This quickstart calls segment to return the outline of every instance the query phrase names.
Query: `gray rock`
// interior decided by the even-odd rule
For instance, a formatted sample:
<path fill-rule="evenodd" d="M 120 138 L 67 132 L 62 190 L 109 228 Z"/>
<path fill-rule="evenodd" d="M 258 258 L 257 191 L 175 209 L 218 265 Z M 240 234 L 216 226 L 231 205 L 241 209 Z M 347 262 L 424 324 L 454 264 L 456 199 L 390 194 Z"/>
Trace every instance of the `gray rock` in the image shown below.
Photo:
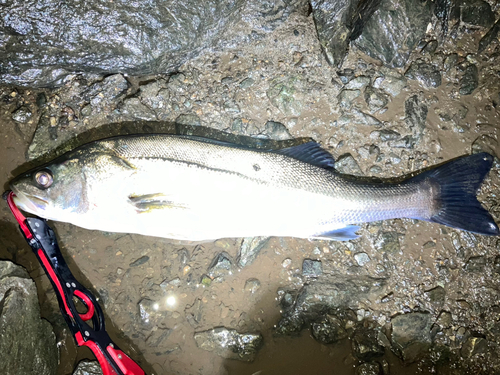
<path fill-rule="evenodd" d="M 78 363 L 78 365 L 73 373 L 73 375 L 102 375 L 103 373 L 98 361 L 93 361 L 83 360 Z"/>
<path fill-rule="evenodd" d="M 348 83 L 350 80 L 354 78 L 355 73 L 353 69 L 347 68 L 345 69 L 337 72 L 337 74 L 344 85 Z"/>
<path fill-rule="evenodd" d="M 136 267 L 144 264 L 148 262 L 150 258 L 148 257 L 150 256 L 143 256 L 141 257 L 129 264 L 130 267 Z"/>
<path fill-rule="evenodd" d="M 500 31 L 500 18 L 491 28 L 481 39 L 479 43 L 478 53 L 482 52 L 489 46 L 491 42 L 497 38 L 498 34 Z"/>
<path fill-rule="evenodd" d="M 345 86 L 345 89 L 350 90 L 354 90 L 358 89 L 361 90 L 370 84 L 370 78 L 366 76 L 359 76 L 355 78 L 354 78 L 348 82 Z"/>
<path fill-rule="evenodd" d="M 197 115 L 191 114 L 182 114 L 177 117 L 175 121 L 176 123 L 184 125 L 199 126 L 201 125 L 201 121 L 199 117 Z"/>
<path fill-rule="evenodd" d="M 61 85 L 68 74 L 83 73 L 88 76 L 120 72 L 132 75 L 145 75 L 172 72 L 184 62 L 208 48 L 219 48 L 260 38 L 275 28 L 293 12 L 304 7 L 305 1 L 294 0 L 277 3 L 252 3 L 245 1 L 171 2 L 166 7 L 163 1 L 154 0 L 144 3 L 119 2 L 82 4 L 76 0 L 67 1 L 63 4 L 55 0 L 29 1 L 16 1 L 2 2 L 2 13 L 8 15 L 0 21 L 0 45 L 4 55 L 0 62 L 0 83 L 33 86 L 48 86 Z"/>
<path fill-rule="evenodd" d="M 432 322 L 431 315 L 429 314 L 415 312 L 396 316 L 392 320 L 392 335 L 391 335 L 394 351 L 407 363 L 412 363 L 423 357 L 429 349 L 431 344 L 431 331 Z"/>
<path fill-rule="evenodd" d="M 52 375 L 56 373 L 58 365 L 58 350 L 56 344 L 56 338 L 49 322 L 40 318 L 40 310 L 37 291 L 35 284 L 29 277 L 27 273 L 23 268 L 8 261 L 0 261 L 0 373 L 7 375 Z"/>
<path fill-rule="evenodd" d="M 444 288 L 440 286 L 431 289 L 425 292 L 431 302 L 437 304 L 438 306 L 442 306 L 445 302 L 446 292 Z"/>
<path fill-rule="evenodd" d="M 363 266 L 369 262 L 370 260 L 370 259 L 367 253 L 363 252 L 359 253 L 355 253 L 354 257 L 359 266 Z"/>
<path fill-rule="evenodd" d="M 488 343 L 486 339 L 479 337 L 469 337 L 463 345 L 460 351 L 461 355 L 466 358 L 470 358 L 478 354 L 482 353 L 486 353 L 488 348 Z"/>
<path fill-rule="evenodd" d="M 489 3 L 485 1 L 481 0 L 459 0 L 455 2 L 454 7 L 451 12 L 457 19 L 458 17 L 464 22 L 472 25 L 486 27 L 490 27 L 494 24 L 495 20 L 495 15 L 493 12 Z"/>
<path fill-rule="evenodd" d="M 378 337 L 378 332 L 373 330 L 357 330 L 354 335 L 352 339 L 352 344 L 353 350 L 355 357 L 362 361 L 369 361 L 373 359 L 384 355 L 384 347 L 379 344 Z"/>
<path fill-rule="evenodd" d="M 221 252 L 213 259 L 211 264 L 208 269 L 207 274 L 214 280 L 223 281 L 226 276 L 231 275 L 234 271 L 234 267 L 230 255 L 225 252 Z"/>
<path fill-rule="evenodd" d="M 32 112 L 26 107 L 23 106 L 15 111 L 12 116 L 12 119 L 18 122 L 22 123 L 26 123 L 30 120 L 32 116 Z"/>
<path fill-rule="evenodd" d="M 415 134 L 421 135 L 425 127 L 428 113 L 428 108 L 426 103 L 421 95 L 415 94 L 408 98 L 405 102 L 405 122 L 409 128 L 413 130 Z"/>
<path fill-rule="evenodd" d="M 339 276 L 334 279 L 327 282 L 317 282 L 313 284 L 305 285 L 298 296 L 294 308 L 299 312 L 303 312 L 306 316 L 310 317 L 319 312 L 324 311 L 341 308 L 352 308 L 357 309 L 360 300 L 381 298 L 379 297 L 384 294 L 386 280 L 356 275 L 355 277 L 345 276 Z"/>
<path fill-rule="evenodd" d="M 263 337 L 259 334 L 245 333 L 247 334 L 241 334 L 234 330 L 220 327 L 211 330 L 199 332 L 195 332 L 194 337 L 197 346 L 201 349 L 212 352 L 224 358 L 235 359 L 248 362 L 253 361 L 257 352 L 263 344 Z"/>
<path fill-rule="evenodd" d="M 376 249 L 385 252 L 394 254 L 399 252 L 401 250 L 399 238 L 401 234 L 394 232 L 380 232 L 374 244 Z"/>
<path fill-rule="evenodd" d="M 239 85 L 242 89 L 246 89 L 252 86 L 255 82 L 256 81 L 252 78 L 247 78 L 242 81 L 241 81 Z"/>
<path fill-rule="evenodd" d="M 364 98 L 366 102 L 371 113 L 374 113 L 385 107 L 388 104 L 389 100 L 386 95 L 384 95 L 381 91 L 369 86 L 365 90 L 364 94 Z"/>
<path fill-rule="evenodd" d="M 302 274 L 303 276 L 312 277 L 317 277 L 321 275 L 323 273 L 322 268 L 322 263 L 320 260 L 304 259 L 302 266 Z"/>
<path fill-rule="evenodd" d="M 250 278 L 252 279 L 249 279 L 245 282 L 244 291 L 248 292 L 252 294 L 256 293 L 258 289 L 260 289 L 261 284 L 259 280 L 254 278 Z"/>
<path fill-rule="evenodd" d="M 134 98 L 129 98 L 124 101 L 123 105 L 120 109 L 120 112 L 124 115 L 128 116 L 133 120 L 137 119 L 149 121 L 156 120 L 156 116 L 153 111 L 141 102 L 139 98 L 133 97 Z"/>
<path fill-rule="evenodd" d="M 387 65 L 393 67 L 400 67 L 404 66 L 411 52 L 418 42 L 424 35 L 428 24 L 431 20 L 432 14 L 432 5 L 430 1 L 422 1 L 405 0 L 401 1 L 391 0 L 382 0 L 379 9 L 368 19 L 360 36 L 353 43 L 360 49 L 371 57 L 378 59 Z"/>
<path fill-rule="evenodd" d="M 291 139 L 292 137 L 285 126 L 282 123 L 273 121 L 269 121 L 265 124 L 265 128 L 263 134 L 267 136 L 272 139 L 279 140 L 284 140 Z"/>
<path fill-rule="evenodd" d="M 313 322 L 311 325 L 311 332 L 314 338 L 319 342 L 323 344 L 331 344 L 344 339 L 348 337 L 348 333 L 345 329 L 345 322 L 337 317 L 332 315 L 326 314 L 324 318 L 317 322 Z"/>
<path fill-rule="evenodd" d="M 341 173 L 345 174 L 362 176 L 363 174 L 358 164 L 351 154 L 347 153 L 347 154 L 342 155 L 336 160 L 335 165 L 335 169 Z"/>
<path fill-rule="evenodd" d="M 345 113 L 341 115 L 337 121 L 338 126 L 351 125 L 360 125 L 377 126 L 381 126 L 382 124 L 378 119 L 357 109 L 353 108 L 349 113 Z"/>
<path fill-rule="evenodd" d="M 454 67 L 455 67 L 458 61 L 458 54 L 454 53 L 453 53 L 445 57 L 444 64 L 444 69 L 447 73 L 449 71 Z"/>
<path fill-rule="evenodd" d="M 486 264 L 486 258 L 482 256 L 478 256 L 474 257 L 471 257 L 467 262 L 464 268 L 465 268 L 466 271 L 474 273 L 480 273 L 484 272 Z"/>
<path fill-rule="evenodd" d="M 247 237 L 242 240 L 240 248 L 238 254 L 237 258 L 237 262 L 238 266 L 242 268 L 246 266 L 251 264 L 255 259 L 264 246 L 266 246 L 269 241 L 270 237 Z"/>
<path fill-rule="evenodd" d="M 470 95 L 478 87 L 479 79 L 479 75 L 477 66 L 473 64 L 469 64 L 465 69 L 464 73 L 460 82 L 460 89 L 459 91 L 461 95 Z"/>
<path fill-rule="evenodd" d="M 439 68 L 431 64 L 427 63 L 422 60 L 417 60 L 411 64 L 410 68 L 406 71 L 405 76 L 411 79 L 417 80 L 426 88 L 435 88 L 441 86 L 441 74 Z"/>
<path fill-rule="evenodd" d="M 302 103 L 294 97 L 297 90 L 297 77 L 289 77 L 284 79 L 279 78 L 272 81 L 269 88 L 266 93 L 267 96 L 273 105 L 286 115 L 293 116 L 299 116 L 302 111 Z"/>
<path fill-rule="evenodd" d="M 422 54 L 426 54 L 433 55 L 436 50 L 438 46 L 438 41 L 436 40 L 431 40 L 426 44 L 422 50 Z"/>
<path fill-rule="evenodd" d="M 312 12 L 321 46 L 328 62 L 332 65 L 337 66 L 341 65 L 347 53 L 350 41 L 356 39 L 362 30 L 365 23 L 378 7 L 379 1 L 345 0 L 340 1 L 326 0 L 315 0 L 311 2 Z"/>
<path fill-rule="evenodd" d="M 381 140 L 385 142 L 399 139 L 401 136 L 401 134 L 393 130 L 389 129 L 383 129 L 378 132 L 378 136 Z"/>
<path fill-rule="evenodd" d="M 497 255 L 494 260 L 493 264 L 493 268 L 494 272 L 499 273 L 500 273 L 500 255 Z"/>
<path fill-rule="evenodd" d="M 345 108 L 347 109 L 352 107 L 353 103 L 353 101 L 361 95 L 361 91 L 359 90 L 343 90 L 338 94 L 339 105 L 341 108 Z"/>
<path fill-rule="evenodd" d="M 498 157 L 497 151 L 498 147 L 498 140 L 492 137 L 485 134 L 484 134 L 475 139 L 474 141 L 471 148 L 473 153 L 487 152 Z"/>
<path fill-rule="evenodd" d="M 392 97 L 396 97 L 407 85 L 407 79 L 403 76 L 395 72 L 390 71 L 385 74 L 385 75 L 378 78 L 373 82 L 373 87 L 381 89 L 392 96 Z"/>
<path fill-rule="evenodd" d="M 378 375 L 383 374 L 383 372 L 379 363 L 375 362 L 372 362 L 368 363 L 363 363 L 356 367 L 355 371 L 355 375 Z"/>

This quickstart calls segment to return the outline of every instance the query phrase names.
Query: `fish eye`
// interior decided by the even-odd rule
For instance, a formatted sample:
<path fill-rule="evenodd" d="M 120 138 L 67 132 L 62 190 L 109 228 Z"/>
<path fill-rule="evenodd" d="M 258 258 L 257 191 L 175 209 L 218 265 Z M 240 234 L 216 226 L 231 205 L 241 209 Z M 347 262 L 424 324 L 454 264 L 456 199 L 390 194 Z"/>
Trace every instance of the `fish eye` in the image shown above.
<path fill-rule="evenodd" d="M 43 188 L 47 188 L 51 186 L 53 182 L 53 177 L 52 175 L 49 171 L 45 170 L 41 170 L 43 171 L 38 171 L 35 175 L 35 180 L 38 185 Z"/>

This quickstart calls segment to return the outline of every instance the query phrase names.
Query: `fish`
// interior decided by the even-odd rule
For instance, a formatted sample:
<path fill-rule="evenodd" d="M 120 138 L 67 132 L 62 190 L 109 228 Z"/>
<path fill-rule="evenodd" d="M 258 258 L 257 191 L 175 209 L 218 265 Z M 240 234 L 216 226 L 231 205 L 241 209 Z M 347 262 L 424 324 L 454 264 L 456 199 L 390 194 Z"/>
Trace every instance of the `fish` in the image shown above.
<path fill-rule="evenodd" d="M 359 181 L 335 171 L 334 157 L 314 141 L 278 150 L 256 149 L 200 137 L 158 134 L 109 137 L 83 145 L 46 164 L 13 179 L 10 186 L 15 195 L 15 203 L 22 210 L 46 219 L 70 223 L 83 228 L 110 232 L 131 233 L 181 240 L 200 241 L 228 238 L 267 236 L 346 241 L 358 238 L 359 224 L 387 219 L 404 218 L 418 219 L 484 235 L 499 235 L 499 228 L 490 214 L 477 199 L 476 194 L 493 163 L 493 156 L 487 153 L 479 153 L 458 158 L 399 182 L 373 182 Z"/>

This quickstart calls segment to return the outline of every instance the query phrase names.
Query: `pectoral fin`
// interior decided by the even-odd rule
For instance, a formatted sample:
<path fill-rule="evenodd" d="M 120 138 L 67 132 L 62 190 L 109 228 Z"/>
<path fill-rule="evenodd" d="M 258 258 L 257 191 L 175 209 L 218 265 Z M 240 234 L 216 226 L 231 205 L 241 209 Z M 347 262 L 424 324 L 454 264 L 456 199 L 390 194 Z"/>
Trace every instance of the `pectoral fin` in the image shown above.
<path fill-rule="evenodd" d="M 157 194 L 133 195 L 129 195 L 129 203 L 133 205 L 136 209 L 138 213 L 142 213 L 157 209 L 184 209 L 188 207 L 186 205 L 178 202 L 174 202 L 172 197 L 170 197 L 162 193 L 155 193 Z"/>

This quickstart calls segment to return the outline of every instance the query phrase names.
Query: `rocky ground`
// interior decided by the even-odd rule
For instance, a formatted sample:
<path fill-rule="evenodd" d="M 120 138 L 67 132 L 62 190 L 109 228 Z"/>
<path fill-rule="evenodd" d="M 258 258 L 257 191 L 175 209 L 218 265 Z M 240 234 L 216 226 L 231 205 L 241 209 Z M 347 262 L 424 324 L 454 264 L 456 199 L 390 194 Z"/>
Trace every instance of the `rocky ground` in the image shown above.
<path fill-rule="evenodd" d="M 192 244 L 149 237 L 88 231 L 63 223 L 54 223 L 65 256 L 77 276 L 99 296 L 110 322 L 110 330 L 117 343 L 153 374 L 428 374 L 500 374 L 500 240 L 413 220 L 393 220 L 362 225 L 361 238 L 347 242 L 311 241 L 288 238 L 221 239 L 214 242 Z M 41 157 L 59 147 L 72 147 L 71 139 L 101 125 L 142 120 L 138 125 L 111 125 L 108 132 L 208 131 L 200 127 L 276 140 L 311 136 L 334 155 L 340 173 L 387 178 L 404 175 L 465 154 L 486 150 L 496 156 L 494 166 L 478 196 L 499 223 L 500 157 L 499 135 L 500 49 L 493 23 L 500 10 L 496 5 L 475 18 L 466 13 L 443 37 L 443 22 L 434 17 L 401 66 L 392 66 L 381 57 L 365 54 L 363 39 L 350 48 L 341 68 L 329 65 L 317 36 L 312 14 L 295 13 L 265 37 L 234 48 L 204 52 L 180 66 L 175 73 L 137 78 L 119 74 L 92 77 L 70 76 L 62 87 L 52 90 L 2 87 L 0 128 L 3 153 L 0 162 L 0 178 L 4 184 L 23 168 L 21 164 Z M 0 257 L 23 264 L 37 283 L 44 316 L 54 324 L 61 350 L 60 374 L 71 373 L 78 358 L 59 316 L 54 293 L 14 226 L 5 205 L 1 208 Z"/>

